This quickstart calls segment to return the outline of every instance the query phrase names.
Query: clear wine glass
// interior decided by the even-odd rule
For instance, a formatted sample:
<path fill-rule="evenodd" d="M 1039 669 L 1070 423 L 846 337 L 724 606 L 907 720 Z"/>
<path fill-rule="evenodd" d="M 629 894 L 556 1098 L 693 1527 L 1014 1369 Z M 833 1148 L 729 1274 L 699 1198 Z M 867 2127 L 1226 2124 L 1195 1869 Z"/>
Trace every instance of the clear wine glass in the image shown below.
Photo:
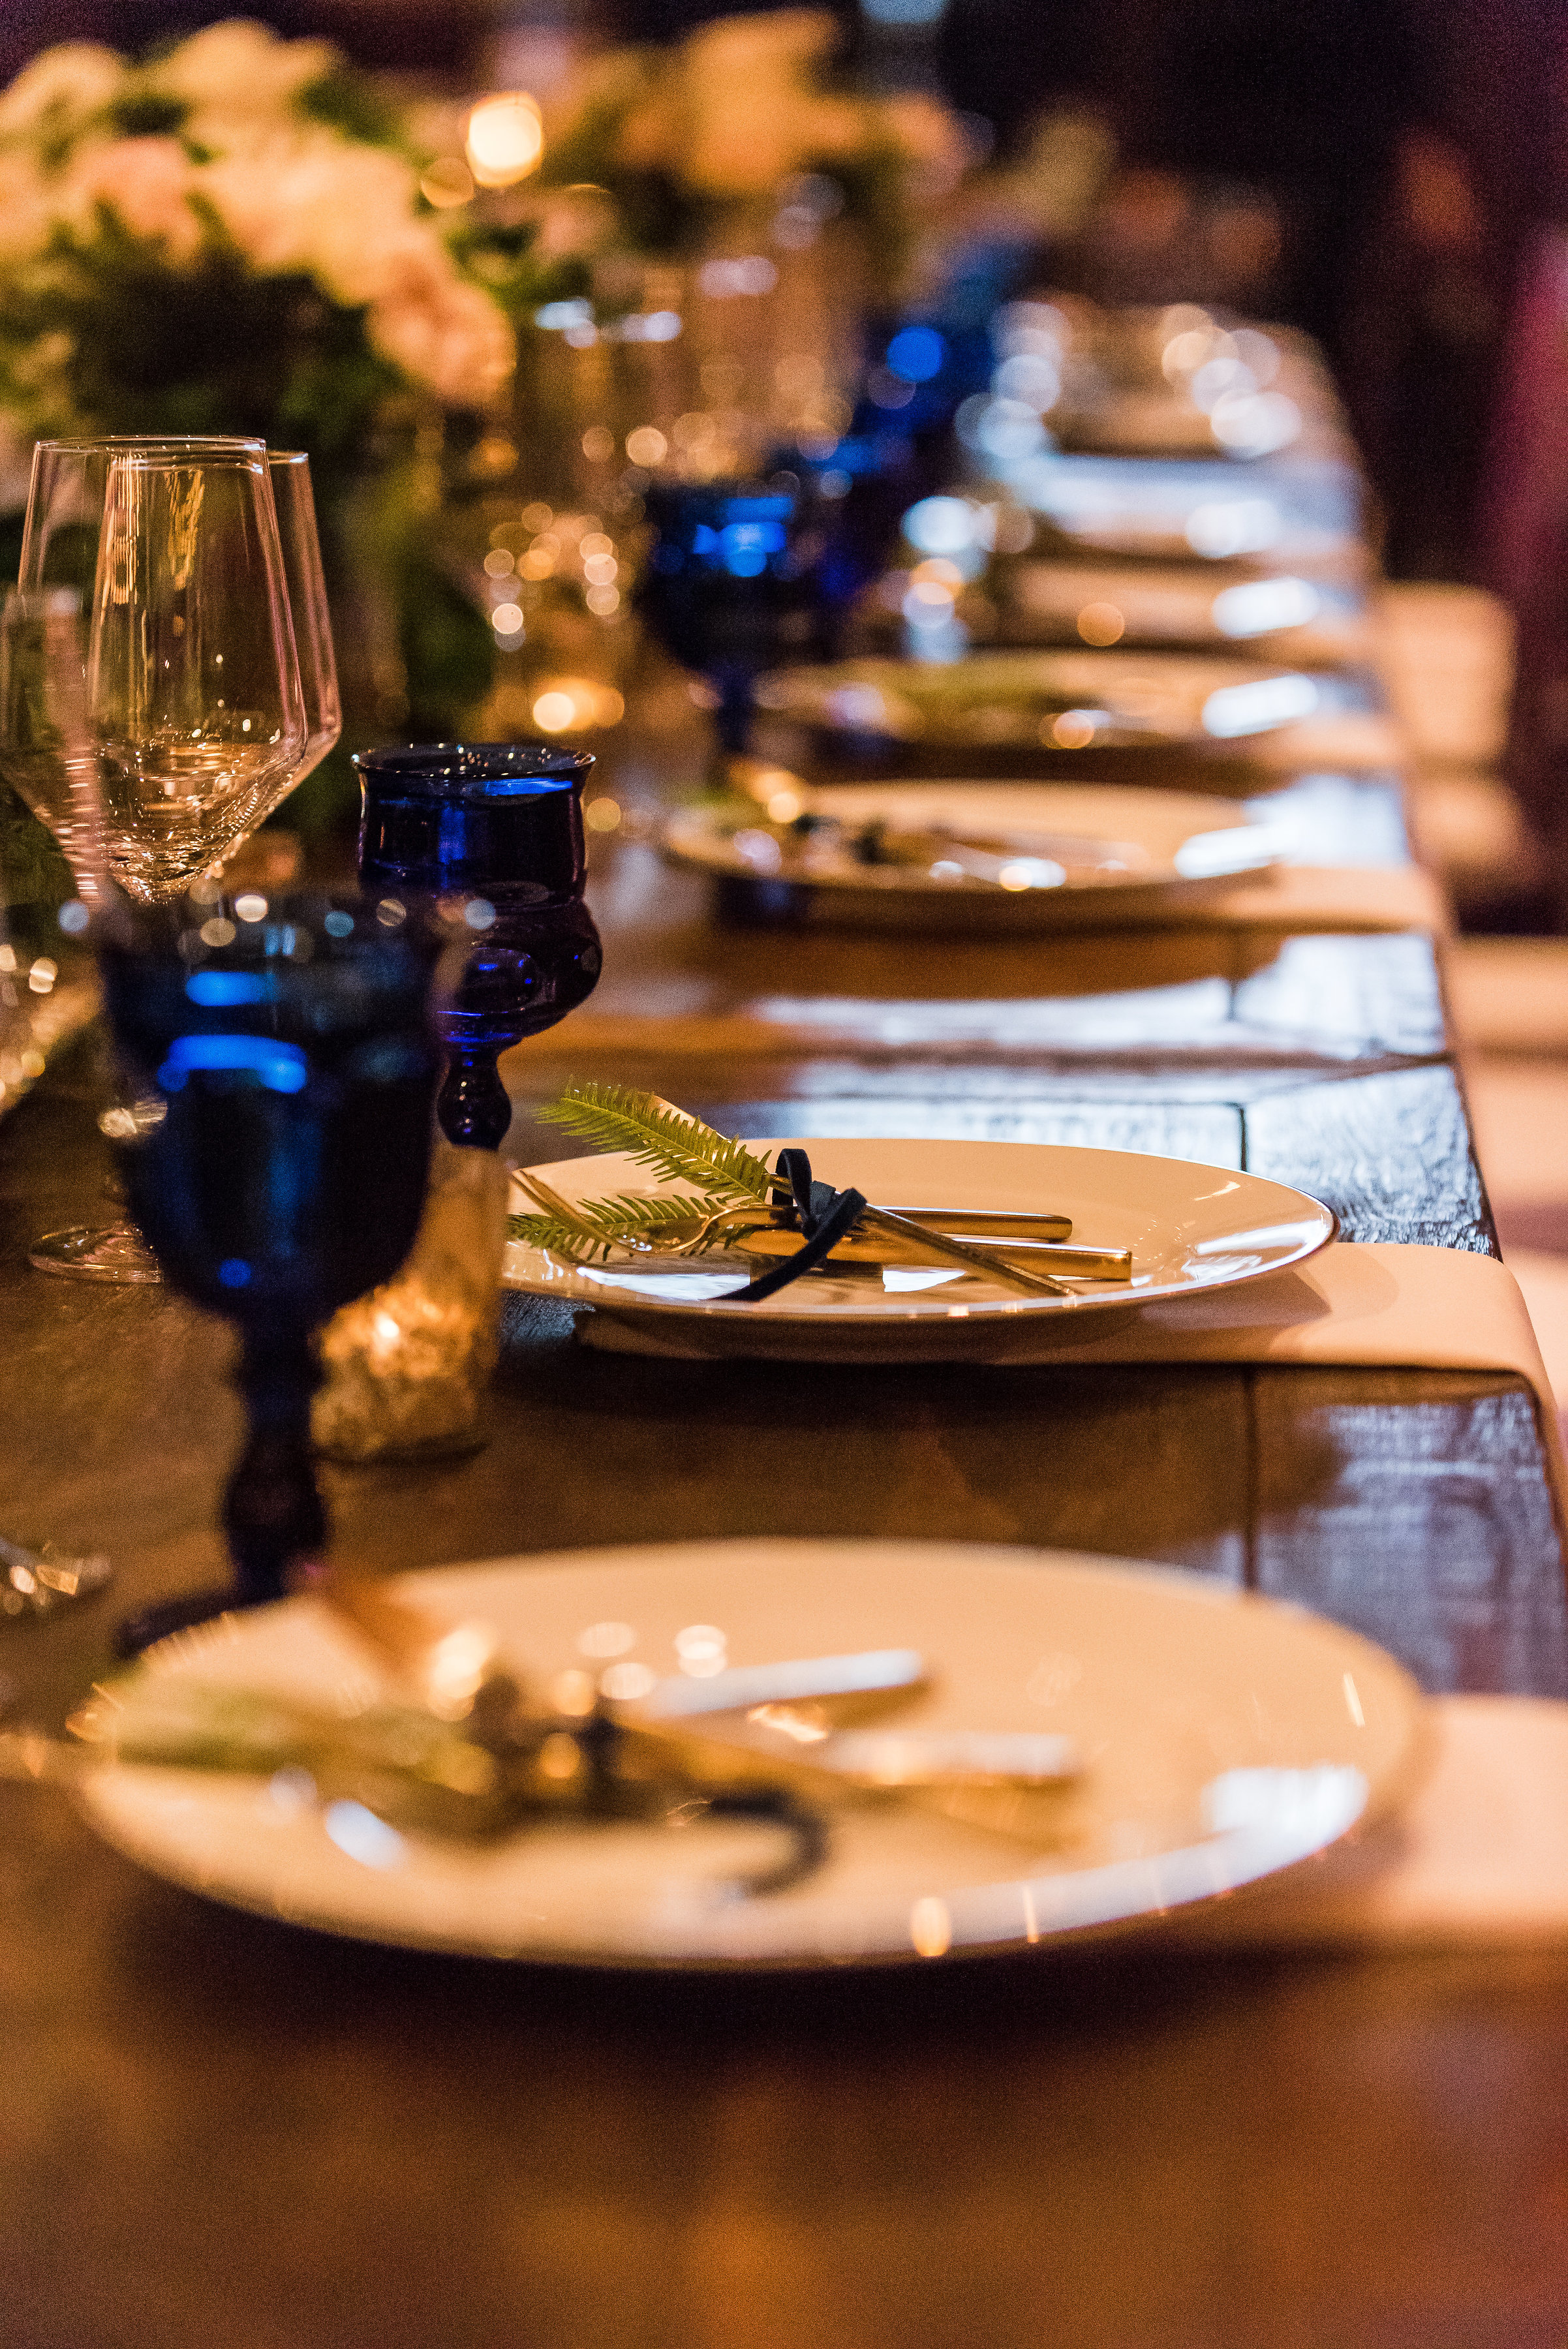
<path fill-rule="evenodd" d="M 234 847 L 287 792 L 301 770 L 308 734 L 271 475 L 264 444 L 254 440 L 45 441 L 36 448 L 0 733 L 0 761 L 20 794 L 59 839 L 90 903 L 99 864 L 131 896 L 150 904 L 171 898 Z M 74 596 L 79 663 L 62 657 Z M 47 657 L 41 620 L 50 620 Z"/>
<path fill-rule="evenodd" d="M 328 604 L 307 455 L 302 451 L 269 450 L 267 455 L 300 674 L 307 730 L 305 750 L 287 787 L 290 791 L 316 770 L 341 736 L 342 714 Z"/>
<path fill-rule="evenodd" d="M 0 626 L 0 768 L 61 843 L 88 908 L 110 879 L 144 904 L 168 900 L 233 851 L 306 771 L 315 735 L 324 756 L 339 720 L 307 481 L 286 494 L 296 566 L 309 613 L 315 716 L 307 719 L 271 467 L 261 441 L 212 439 L 40 443 L 36 451 L 19 582 Z M 158 1268 L 132 1226 L 125 1223 L 47 1234 L 29 1253 L 35 1267 L 53 1273 L 116 1282 L 156 1280 Z M 112 1134 L 131 1112 L 119 1104 L 102 1121 Z"/>

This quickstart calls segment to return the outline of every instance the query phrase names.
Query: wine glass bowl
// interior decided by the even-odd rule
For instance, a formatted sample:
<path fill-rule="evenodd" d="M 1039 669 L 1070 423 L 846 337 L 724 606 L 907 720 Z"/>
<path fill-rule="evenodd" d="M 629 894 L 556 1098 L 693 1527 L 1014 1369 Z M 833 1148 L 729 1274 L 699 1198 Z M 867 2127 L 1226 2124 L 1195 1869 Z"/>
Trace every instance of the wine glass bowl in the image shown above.
<path fill-rule="evenodd" d="M 269 902 L 251 892 L 229 904 L 209 885 L 184 905 L 140 913 L 113 905 L 99 924 L 99 957 L 111 1035 L 139 1112 L 116 1148 L 132 1208 L 170 1286 L 240 1326 L 244 1348 L 236 1376 L 248 1405 L 250 1438 L 228 1486 L 223 1516 L 235 1571 L 234 1590 L 181 1600 L 127 1628 L 128 1649 L 223 1609 L 277 1598 L 323 1548 L 327 1526 L 310 1462 L 309 1409 L 319 1377 L 310 1333 L 339 1306 L 391 1276 L 412 1246 L 425 1194 L 441 1051 L 431 1013 L 432 981 L 449 932 L 417 906 L 300 893 Z"/>
<path fill-rule="evenodd" d="M 406 746 L 356 754 L 364 801 L 359 848 L 360 885 L 368 892 L 416 893 L 459 901 L 470 940 L 463 974 L 439 1018 L 450 1058 L 437 1109 L 442 1133 L 459 1146 L 498 1149 L 510 1123 L 511 1103 L 496 1066 L 499 1052 L 554 1025 L 584 1001 L 597 982 L 602 960 L 598 934 L 582 898 L 587 871 L 580 790 L 595 761 L 589 753 L 524 743 Z"/>
<path fill-rule="evenodd" d="M 287 792 L 302 771 L 308 734 L 269 466 L 254 452 L 195 460 L 165 450 L 113 451 L 108 461 L 103 525 L 95 571 L 85 699 L 88 745 L 99 763 L 105 849 L 116 878 L 132 895 L 151 904 L 169 898 L 236 846 Z"/>
<path fill-rule="evenodd" d="M 36 448 L 18 585 L 0 613 L 0 768 L 59 842 L 89 906 L 112 879 L 142 903 L 165 901 L 232 853 L 337 740 L 341 717 L 307 462 L 302 454 L 268 454 L 259 440 L 213 439 L 48 441 Z M 117 1282 L 157 1280 L 157 1265 L 129 1222 L 80 1227 L 45 1234 L 28 1252 L 35 1268 L 57 1275 Z"/>
<path fill-rule="evenodd" d="M 328 604 L 307 455 L 302 451 L 268 450 L 267 457 L 302 687 L 306 729 L 305 748 L 289 786 L 291 790 L 316 770 L 340 738 L 342 712 Z"/>
<path fill-rule="evenodd" d="M 0 764 L 32 810 L 58 836 L 88 896 L 103 871 L 142 903 L 169 899 L 236 846 L 284 797 L 301 773 L 309 738 L 269 463 L 259 440 L 41 442 L 36 450 L 17 591 L 8 608 L 0 708 Z"/>
<path fill-rule="evenodd" d="M 742 756 L 749 750 L 757 678 L 782 661 L 832 657 L 845 614 L 872 568 L 858 540 L 850 478 L 826 467 L 800 465 L 755 481 L 656 480 L 645 494 L 653 543 L 638 591 L 639 609 L 651 632 L 678 662 L 705 677 L 716 695 L 715 725 L 723 753 Z"/>

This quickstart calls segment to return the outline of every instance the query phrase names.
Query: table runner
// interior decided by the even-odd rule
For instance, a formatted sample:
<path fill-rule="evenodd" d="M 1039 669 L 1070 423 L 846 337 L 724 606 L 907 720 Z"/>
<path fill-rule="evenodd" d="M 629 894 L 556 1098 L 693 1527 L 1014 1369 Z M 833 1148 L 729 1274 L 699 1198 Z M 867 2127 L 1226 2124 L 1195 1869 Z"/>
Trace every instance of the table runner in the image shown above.
<path fill-rule="evenodd" d="M 1170 1937 L 1191 1948 L 1309 1947 L 1450 1949 L 1560 1944 L 1568 1940 L 1568 1703 L 1530 1698 L 1466 1695 L 1432 1698 L 1427 1708 L 1430 1749 L 1428 1775 L 1400 1811 L 1293 1871 L 1288 1877 L 1170 1921 Z"/>
<path fill-rule="evenodd" d="M 1462 1250 L 1402 1243 L 1335 1243 L 1297 1268 L 1221 1290 L 1152 1304 L 1112 1331 L 1008 1354 L 1007 1362 L 1053 1365 L 1207 1362 L 1480 1371 L 1519 1376 L 1532 1387 L 1553 1482 L 1560 1522 L 1568 1525 L 1568 1470 L 1558 1412 L 1525 1302 L 1511 1272 L 1498 1259 Z M 704 1360 L 702 1350 L 677 1337 L 594 1311 L 577 1325 L 580 1339 L 599 1350 Z"/>

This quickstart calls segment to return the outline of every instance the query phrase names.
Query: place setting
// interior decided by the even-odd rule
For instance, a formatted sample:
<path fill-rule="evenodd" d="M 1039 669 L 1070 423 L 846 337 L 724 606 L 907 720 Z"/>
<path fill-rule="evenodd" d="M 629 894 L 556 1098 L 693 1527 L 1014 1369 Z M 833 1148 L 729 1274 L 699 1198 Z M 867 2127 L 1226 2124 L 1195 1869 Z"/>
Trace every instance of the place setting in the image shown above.
<path fill-rule="evenodd" d="M 528 2341 L 742 2344 L 1528 2342 L 1559 2314 L 1556 2013 L 1568 1949 L 1568 1461 L 1552 1342 L 1497 1175 L 1502 1109 L 1552 1156 L 1547 939 L 1531 1039 L 1476 1059 L 1474 912 L 1445 822 L 1503 802 L 1542 742 L 1543 610 L 1518 595 L 1519 707 L 1493 775 L 1409 684 L 1465 669 L 1463 616 L 1486 613 L 1495 686 L 1510 613 L 1475 584 L 1552 533 L 1503 294 L 1544 301 L 1521 163 L 1502 201 L 1482 117 L 1541 128 L 1476 27 L 1229 25 L 1212 9 L 1039 27 L 976 0 L 744 13 L 357 7 L 109 31 L 67 1 L 58 26 L 0 30 L 0 1818 L 12 1999 L 0 2189 L 8 2349 L 323 2349 Z"/>
<path fill-rule="evenodd" d="M 120 1670 L 73 1716 L 74 1744 L 9 1733 L 14 1766 L 70 1785 L 92 1822 L 148 1867 L 220 1898 L 370 1939 L 598 1964 L 836 1964 L 1020 1945 L 1186 1911 L 1293 1867 L 1381 1816 L 1420 1775 L 1421 1705 L 1396 1665 L 1255 1600 L 1224 1610 L 1167 1578 L 1069 1560 L 850 1544 L 830 1569 L 810 1545 L 483 1568 L 389 1584 L 337 1571 L 312 1450 L 347 1459 L 443 1458 L 480 1444 L 497 1315 L 484 1281 L 573 1309 L 588 1353 L 861 1365 L 1279 1358 L 1303 1329 L 1311 1360 L 1435 1360 L 1388 1257 L 1334 1247 L 1335 1216 L 1304 1193 L 1241 1171 L 1099 1148 L 864 1138 L 747 1145 L 664 1100 L 619 1087 L 570 1087 L 545 1116 L 593 1153 L 507 1172 L 499 1152 L 512 1116 L 497 1056 L 571 1015 L 597 980 L 602 944 L 585 903 L 584 755 L 524 743 L 414 746 L 362 753 L 358 889 L 225 894 L 223 855 L 328 744 L 333 656 L 311 565 L 290 578 L 267 452 L 214 442 L 40 450 L 34 563 L 66 529 L 83 589 L 18 590 L 8 609 L 7 751 L 68 852 L 101 977 L 124 1110 L 107 1114 L 138 1237 L 171 1288 L 237 1326 L 248 1433 L 221 1509 L 234 1578 L 122 1619 Z M 797 853 L 849 865 L 930 857 L 920 880 L 992 902 L 1149 895 L 1268 870 L 1281 838 L 1243 809 L 1168 793 L 967 785 L 813 794 Z M 266 656 L 253 687 L 228 649 L 248 626 L 207 595 L 238 526 L 262 544 Z M 1460 1361 L 1532 1376 L 1532 1343 L 1472 1257 Z M 1201 1701 L 1186 1672 L 1166 1731 L 1135 1692 L 1137 1640 L 1198 1640 L 1216 1691 Z M 1279 1671 L 1303 1721 L 1229 1751 L 1236 1673 Z M 704 833 L 701 816 L 671 819 L 666 853 L 720 874 L 792 829 Z M 1061 1702 L 1001 1666 L 1049 1623 L 1066 1645 Z M 171 726 L 177 657 L 189 709 L 223 683 L 197 730 Z M 1214 1719 L 1189 1764 L 1173 1758 L 1207 1702 Z M 1081 1678 L 1107 1683 L 1086 1718 L 1064 1694 Z M 106 1579 L 92 1559 L 77 1575 L 78 1600 Z"/>

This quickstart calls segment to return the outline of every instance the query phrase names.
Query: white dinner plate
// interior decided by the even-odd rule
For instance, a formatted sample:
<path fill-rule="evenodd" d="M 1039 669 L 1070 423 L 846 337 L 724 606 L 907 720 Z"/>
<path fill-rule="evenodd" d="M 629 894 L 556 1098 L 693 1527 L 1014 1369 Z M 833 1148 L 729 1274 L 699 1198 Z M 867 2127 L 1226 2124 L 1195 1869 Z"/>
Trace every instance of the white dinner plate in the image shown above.
<path fill-rule="evenodd" d="M 1277 573 L 1251 575 L 1231 565 L 1217 580 L 1186 566 L 1149 564 L 1136 568 L 1050 561 L 1025 554 L 996 561 L 988 575 L 987 591 L 999 605 L 999 640 L 1003 643 L 1115 644 L 1119 647 L 1221 648 L 1307 669 L 1369 660 L 1373 636 L 1365 595 L 1359 586 Z"/>
<path fill-rule="evenodd" d="M 1342 736 L 1374 725 L 1379 742 L 1386 736 L 1365 679 L 1352 673 L 1315 672 L 1186 652 L 1017 649 L 977 652 L 952 662 L 868 657 L 773 673 L 759 688 L 759 700 L 784 719 L 826 737 L 893 743 L 926 755 L 1093 756 L 1103 750 L 1182 749 L 1208 752 L 1241 751 L 1276 737 L 1345 749 Z"/>
<path fill-rule="evenodd" d="M 1110 1317 L 1126 1318 L 1152 1301 L 1203 1295 L 1303 1261 L 1334 1236 L 1334 1214 L 1297 1190 L 1235 1170 L 1141 1154 L 1069 1146 L 968 1141 L 813 1137 L 804 1142 L 815 1176 L 884 1206 L 1058 1212 L 1072 1217 L 1075 1244 L 1132 1249 L 1131 1283 L 1078 1282 L 1067 1299 L 1020 1295 L 971 1274 L 932 1268 L 849 1268 L 807 1275 L 760 1303 L 737 1304 L 724 1293 L 746 1284 L 746 1269 L 700 1258 L 639 1270 L 637 1261 L 580 1267 L 516 1240 L 507 1246 L 503 1279 L 513 1288 L 587 1306 L 657 1347 L 713 1355 L 846 1361 L 1008 1361 L 1101 1334 Z M 566 1198 L 675 1190 L 623 1154 L 606 1154 L 551 1164 L 537 1170 Z M 758 1141 L 750 1146 L 767 1154 L 788 1143 Z M 514 1211 L 537 1212 L 514 1188 Z"/>
<path fill-rule="evenodd" d="M 1420 1769 L 1420 1695 L 1386 1653 L 1334 1625 L 1211 1579 L 1042 1552 L 953 1544 L 743 1540 L 545 1556 L 402 1577 L 394 1587 L 449 1619 L 481 1617 L 496 1628 L 507 1664 L 534 1682 L 615 1647 L 660 1676 L 692 1647 L 742 1665 L 897 1645 L 921 1651 L 932 1682 L 897 1720 L 932 1730 L 1052 1731 L 1073 1739 L 1086 1767 L 1069 1791 L 1030 1798 L 1030 1826 L 1005 1836 L 898 1802 L 837 1812 L 826 1864 L 791 1890 L 746 1898 L 734 1884 L 778 1854 L 780 1830 L 753 1823 L 549 1825 L 481 1848 L 421 1838 L 304 1801 L 297 1782 L 106 1763 L 85 1781 L 86 1816 L 114 1845 L 159 1875 L 235 1906 L 360 1940 L 511 1959 L 607 1966 L 846 1966 L 1017 1947 L 1143 1920 L 1233 1891 L 1305 1858 L 1401 1799 Z M 149 1667 L 341 1709 L 383 1692 L 376 1659 L 314 1599 L 302 1598 L 239 1616 L 156 1653 Z"/>
<path fill-rule="evenodd" d="M 1281 829 L 1257 823 L 1241 806 L 1213 798 L 1128 788 L 917 782 L 795 793 L 816 829 L 766 825 L 762 810 L 708 805 L 679 810 L 665 822 L 660 843 L 672 861 L 719 879 L 792 890 L 791 910 L 798 918 L 850 926 L 965 933 L 1053 931 L 1145 917 L 1173 899 L 1202 894 L 1239 874 L 1264 871 L 1282 851 Z M 936 839 L 926 861 L 868 862 L 856 843 L 870 843 L 870 827 L 883 828 L 895 852 L 899 835 Z"/>
<path fill-rule="evenodd" d="M 1205 562 L 1242 560 L 1276 565 L 1330 564 L 1359 574 L 1366 567 L 1362 484 L 1355 465 L 1340 458 L 1257 461 L 1240 468 L 1232 460 L 1180 460 L 1042 452 L 998 467 L 1011 493 L 1076 548 L 1117 555 Z"/>

